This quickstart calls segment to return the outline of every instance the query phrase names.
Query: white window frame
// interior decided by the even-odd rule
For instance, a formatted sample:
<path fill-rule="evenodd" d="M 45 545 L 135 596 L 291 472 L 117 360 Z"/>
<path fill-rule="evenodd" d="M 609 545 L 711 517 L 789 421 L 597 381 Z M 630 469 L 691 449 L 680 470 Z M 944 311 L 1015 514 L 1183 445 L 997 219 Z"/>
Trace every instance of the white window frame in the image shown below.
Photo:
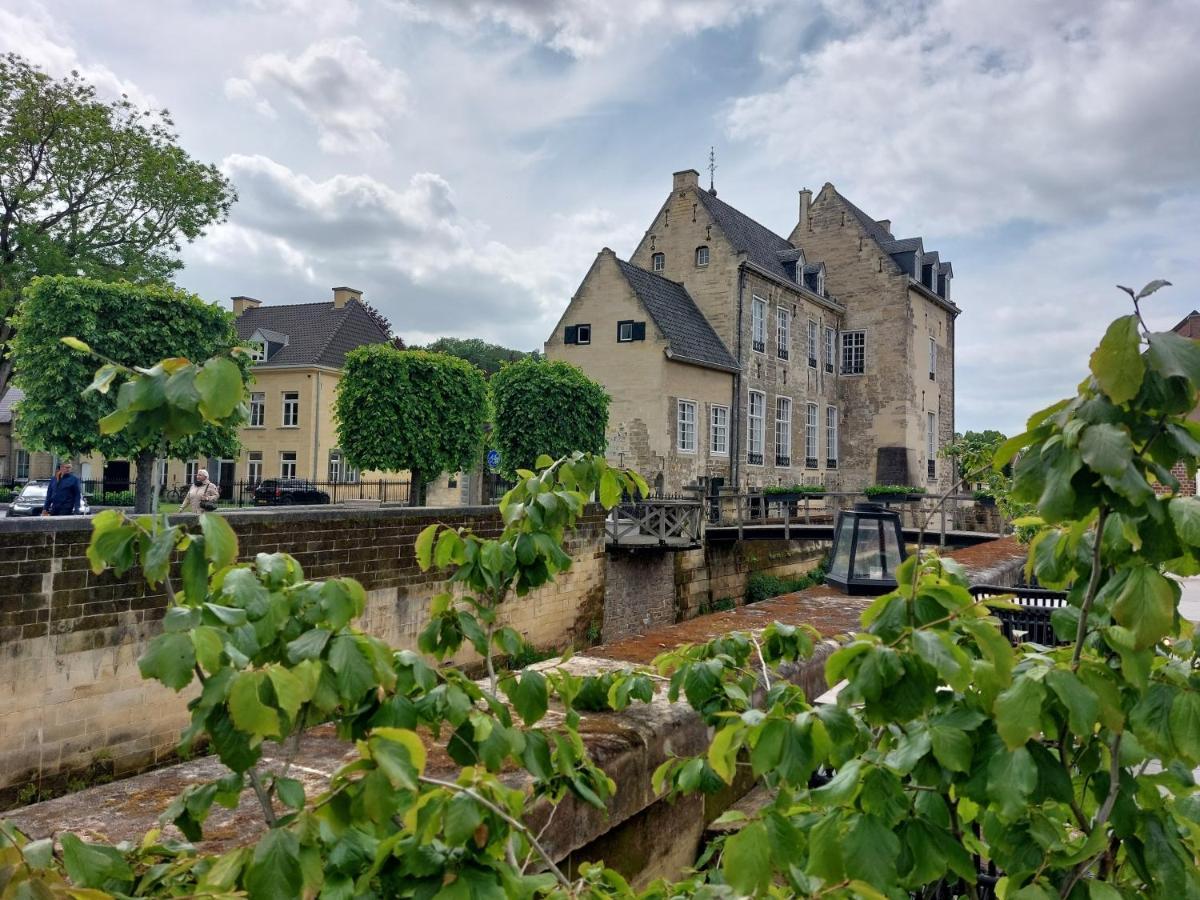
<path fill-rule="evenodd" d="M 816 293 L 822 296 L 825 296 L 825 275 L 823 270 L 818 270 L 817 275 L 817 288 Z"/>
<path fill-rule="evenodd" d="M 777 354 L 779 358 L 788 359 L 790 355 L 790 330 L 791 312 L 785 305 L 780 305 L 777 309 Z"/>
<path fill-rule="evenodd" d="M 831 374 L 835 374 L 837 367 L 836 351 L 837 335 L 836 329 L 832 327 L 826 326 L 824 330 L 825 356 L 825 361 L 826 371 Z"/>
<path fill-rule="evenodd" d="M 840 374 L 850 376 L 864 375 L 866 370 L 866 330 L 845 330 L 841 332 L 841 352 L 842 364 L 840 368 Z M 861 338 L 859 345 L 850 347 L 851 352 L 857 351 L 860 357 L 860 370 L 851 372 L 847 364 L 847 346 L 848 340 L 852 340 L 857 337 Z"/>
<path fill-rule="evenodd" d="M 250 396 L 249 415 L 249 422 L 248 427 L 257 428 L 265 426 L 265 409 L 266 405 L 265 396 L 265 392 L 251 392 Z"/>
<path fill-rule="evenodd" d="M 937 445 L 936 438 L 937 418 L 935 412 L 927 411 L 927 460 L 931 461 L 936 460 Z"/>
<path fill-rule="evenodd" d="M 259 340 L 252 340 L 248 341 L 250 348 L 249 359 L 253 362 L 264 362 L 267 357 L 265 339 Z"/>
<path fill-rule="evenodd" d="M 194 483 L 197 472 L 201 466 L 198 460 L 185 461 L 185 482 L 188 486 Z"/>
<path fill-rule="evenodd" d="M 344 456 L 340 450 L 332 450 L 329 452 L 328 467 L 328 479 L 330 483 L 340 483 L 342 480 L 344 461 Z"/>
<path fill-rule="evenodd" d="M 791 428 L 792 402 L 789 397 L 777 395 L 776 400 L 775 433 L 776 455 L 776 466 L 783 467 L 785 466 L 777 461 L 781 458 L 788 458 L 789 462 L 785 465 L 790 468 L 791 446 Z"/>
<path fill-rule="evenodd" d="M 282 394 L 282 427 L 289 428 L 294 428 L 299 427 L 300 399 L 300 391 L 284 391 Z"/>
<path fill-rule="evenodd" d="M 17 448 L 14 453 L 14 479 L 20 481 L 27 481 L 29 478 L 30 464 L 30 456 L 29 451 L 23 448 Z"/>
<path fill-rule="evenodd" d="M 633 321 L 623 321 L 618 324 L 618 342 L 632 342 L 633 338 Z"/>
<path fill-rule="evenodd" d="M 763 391 L 749 390 L 748 395 L 747 426 L 747 445 L 748 465 L 763 465 L 763 463 L 749 463 L 749 455 L 755 454 L 765 461 L 764 449 L 765 437 L 765 403 L 766 395 Z M 755 415 L 755 401 L 757 397 L 758 403 L 758 411 Z"/>
<path fill-rule="evenodd" d="M 934 337 L 930 335 L 929 340 L 929 374 L 930 380 L 936 380 L 937 372 L 938 350 L 938 346 Z"/>
<path fill-rule="evenodd" d="M 839 460 L 838 445 L 838 409 L 834 406 L 826 406 L 826 466 L 836 468 Z"/>
<path fill-rule="evenodd" d="M 697 267 L 707 267 L 709 263 L 709 247 L 706 245 L 697 246 L 695 253 L 695 263 Z"/>
<path fill-rule="evenodd" d="M 710 454 L 716 456 L 729 456 L 729 410 L 727 406 L 714 404 L 710 408 Z"/>
<path fill-rule="evenodd" d="M 295 481 L 298 477 L 298 455 L 296 451 L 280 451 L 279 455 L 280 459 L 280 479 L 285 480 L 289 479 Z M 290 475 L 288 468 L 290 465 Z"/>
<path fill-rule="evenodd" d="M 584 323 L 576 326 L 576 344 L 583 345 L 590 345 L 591 341 L 592 326 L 588 323 Z M 584 329 L 586 329 L 586 339 L 584 336 Z"/>
<path fill-rule="evenodd" d="M 691 455 L 697 452 L 697 401 L 682 398 L 677 400 L 677 409 L 676 448 L 678 452 Z"/>
<path fill-rule="evenodd" d="M 808 321 L 807 344 L 807 351 L 808 355 L 807 362 L 809 367 L 816 369 L 819 364 L 818 345 L 819 341 L 818 338 L 819 326 L 816 319 L 810 318 Z"/>
<path fill-rule="evenodd" d="M 819 468 L 820 462 L 818 455 L 819 446 L 818 435 L 818 407 L 816 403 L 809 402 L 806 406 L 805 449 L 806 467 Z M 809 467 L 809 462 L 815 460 L 815 465 Z"/>
<path fill-rule="evenodd" d="M 263 479 L 263 469 L 264 463 L 262 451 L 248 451 L 247 458 L 247 480 L 251 485 L 260 483 Z"/>
<path fill-rule="evenodd" d="M 652 271 L 656 273 L 661 272 L 665 270 L 665 254 L 661 252 L 657 252 L 652 255 L 651 264 L 652 262 Z"/>
<path fill-rule="evenodd" d="M 766 347 L 766 319 L 768 311 L 768 304 L 766 300 L 755 295 L 752 299 L 751 319 L 752 323 L 752 348 L 757 352 L 765 353 Z M 762 349 L 757 349 L 756 345 L 761 345 Z"/>

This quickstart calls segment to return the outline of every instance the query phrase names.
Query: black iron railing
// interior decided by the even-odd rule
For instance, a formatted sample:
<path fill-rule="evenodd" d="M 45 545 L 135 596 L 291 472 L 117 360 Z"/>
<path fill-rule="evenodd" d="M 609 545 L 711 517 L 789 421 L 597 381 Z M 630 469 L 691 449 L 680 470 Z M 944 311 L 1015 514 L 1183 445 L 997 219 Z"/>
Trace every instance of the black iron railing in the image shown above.
<path fill-rule="evenodd" d="M 806 457 L 805 464 L 807 469 L 808 468 L 814 469 L 818 468 L 818 459 L 815 457 Z"/>
<path fill-rule="evenodd" d="M 765 352 L 765 342 L 758 340 L 753 340 L 752 343 L 754 351 L 759 352 Z"/>
<path fill-rule="evenodd" d="M 1054 610 L 1067 605 L 1065 592 L 1025 586 L 1012 587 L 982 584 L 971 586 L 970 591 L 976 599 L 1005 598 L 1018 605 L 1021 609 L 993 609 L 994 613 L 1000 621 L 1003 633 L 1012 643 L 1031 642 L 1047 646 L 1053 646 L 1068 643 L 1055 634 L 1051 621 Z"/>
<path fill-rule="evenodd" d="M 775 458 L 775 466 L 790 467 L 790 456 L 782 455 L 777 454 Z"/>
<path fill-rule="evenodd" d="M 748 464 L 753 465 L 763 465 L 764 461 L 763 454 L 761 453 L 748 452 L 747 457 Z"/>

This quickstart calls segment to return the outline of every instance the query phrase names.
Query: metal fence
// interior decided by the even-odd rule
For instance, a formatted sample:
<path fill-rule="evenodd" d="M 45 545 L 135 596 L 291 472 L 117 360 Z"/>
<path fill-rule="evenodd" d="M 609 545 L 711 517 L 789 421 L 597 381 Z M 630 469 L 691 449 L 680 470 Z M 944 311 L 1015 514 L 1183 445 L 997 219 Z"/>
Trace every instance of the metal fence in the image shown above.
<path fill-rule="evenodd" d="M 290 505 L 340 503 L 350 500 L 378 500 L 382 502 L 405 504 L 409 502 L 411 486 L 408 479 L 378 479 L 350 481 L 321 481 L 267 479 L 261 482 L 244 481 L 218 482 L 220 493 L 219 505 L 223 507 L 249 507 L 259 505 Z M 133 506 L 136 483 L 132 480 L 107 479 L 83 481 L 83 491 L 93 506 Z M 170 482 L 160 489 L 160 504 L 182 504 L 190 486 L 183 482 Z M 0 483 L 0 499 L 7 493 L 17 494 L 25 482 Z"/>

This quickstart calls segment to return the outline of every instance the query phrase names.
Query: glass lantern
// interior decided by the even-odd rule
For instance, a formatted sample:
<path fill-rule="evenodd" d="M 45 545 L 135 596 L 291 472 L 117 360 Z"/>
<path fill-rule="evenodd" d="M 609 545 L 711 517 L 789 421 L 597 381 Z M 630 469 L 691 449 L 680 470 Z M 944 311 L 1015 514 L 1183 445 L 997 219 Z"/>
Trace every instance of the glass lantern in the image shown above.
<path fill-rule="evenodd" d="M 876 595 L 886 593 L 897 588 L 896 571 L 906 555 L 902 534 L 899 514 L 876 503 L 856 503 L 852 509 L 840 511 L 836 523 L 830 569 L 825 581 L 851 595 Z"/>

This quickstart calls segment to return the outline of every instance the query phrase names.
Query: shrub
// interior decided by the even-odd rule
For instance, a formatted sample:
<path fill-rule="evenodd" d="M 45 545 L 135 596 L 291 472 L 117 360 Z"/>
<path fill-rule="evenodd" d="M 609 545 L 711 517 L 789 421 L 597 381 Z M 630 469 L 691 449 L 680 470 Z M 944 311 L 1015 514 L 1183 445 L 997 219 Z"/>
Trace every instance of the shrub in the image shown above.
<path fill-rule="evenodd" d="M 748 604 L 802 590 L 823 583 L 828 569 L 828 557 L 823 557 L 814 568 L 805 573 L 795 576 L 777 576 L 759 572 L 753 573 L 748 580 L 745 601 Z"/>
<path fill-rule="evenodd" d="M 870 497 L 884 495 L 924 495 L 926 492 L 925 488 L 910 486 L 882 484 L 877 484 L 866 487 L 863 492 L 866 496 Z"/>
<path fill-rule="evenodd" d="M 820 495 L 825 493 L 826 489 L 823 485 L 803 484 L 795 484 L 790 486 L 782 485 L 768 486 L 762 489 L 765 495 L 789 494 L 791 493 Z"/>

